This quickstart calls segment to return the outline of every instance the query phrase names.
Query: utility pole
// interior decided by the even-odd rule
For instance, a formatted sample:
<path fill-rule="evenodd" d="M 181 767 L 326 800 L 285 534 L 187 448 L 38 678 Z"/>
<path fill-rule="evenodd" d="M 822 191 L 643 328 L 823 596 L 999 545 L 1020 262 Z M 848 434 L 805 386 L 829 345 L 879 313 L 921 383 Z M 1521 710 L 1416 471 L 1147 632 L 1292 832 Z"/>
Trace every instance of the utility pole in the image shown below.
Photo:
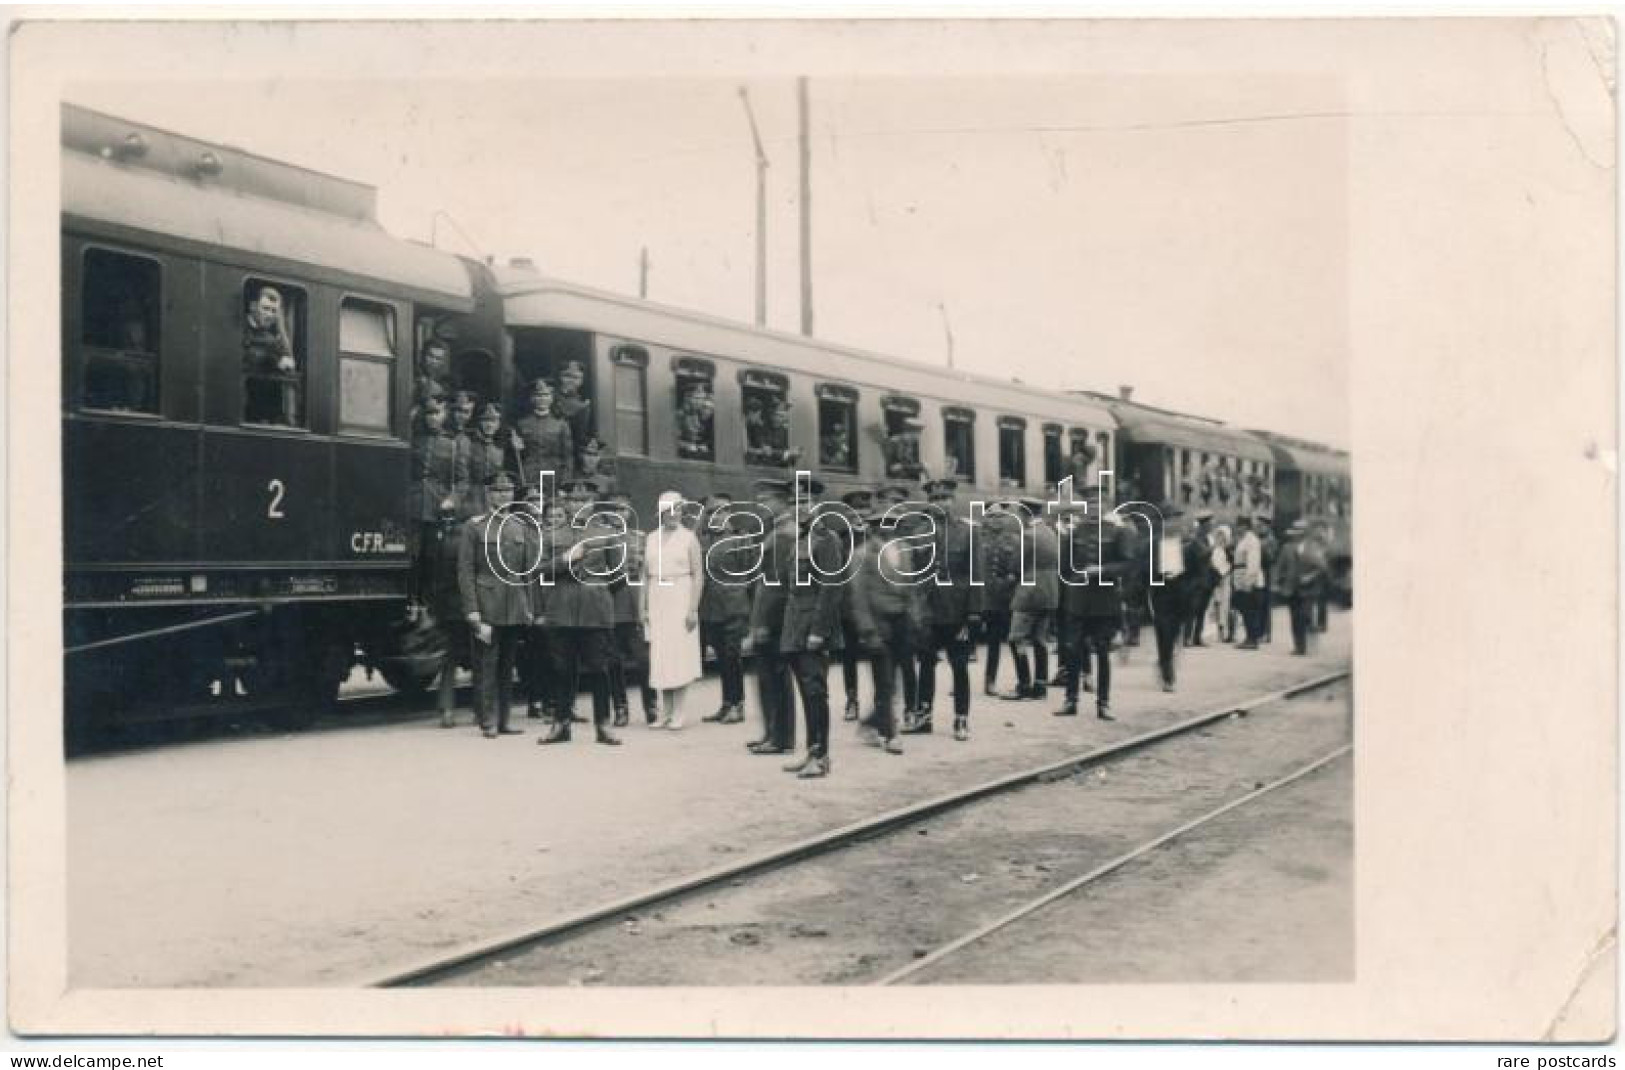
<path fill-rule="evenodd" d="M 766 172 L 769 162 L 764 150 L 746 88 L 741 85 L 739 92 L 750 127 L 756 159 L 756 257 L 755 322 L 757 326 L 766 326 Z"/>
<path fill-rule="evenodd" d="M 946 340 L 947 366 L 950 370 L 955 367 L 954 352 L 954 340 L 947 312 L 945 307 L 945 303 L 939 300 L 937 306 L 941 315 Z"/>
<path fill-rule="evenodd" d="M 814 322 L 811 265 L 811 206 L 808 80 L 803 75 L 798 81 L 799 145 L 800 167 L 800 273 L 801 297 L 801 334 L 812 337 Z"/>
<path fill-rule="evenodd" d="M 647 298 L 648 291 L 649 258 L 647 246 L 643 246 L 640 251 L 639 268 L 639 298 Z"/>

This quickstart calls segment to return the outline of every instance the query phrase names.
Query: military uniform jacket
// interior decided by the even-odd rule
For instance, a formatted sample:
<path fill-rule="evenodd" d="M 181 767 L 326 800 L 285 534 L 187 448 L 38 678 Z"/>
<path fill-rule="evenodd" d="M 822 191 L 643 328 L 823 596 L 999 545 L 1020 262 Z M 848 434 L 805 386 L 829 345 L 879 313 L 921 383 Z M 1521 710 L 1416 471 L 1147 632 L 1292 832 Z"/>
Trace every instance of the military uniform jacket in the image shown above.
<path fill-rule="evenodd" d="M 471 513 L 485 513 L 489 505 L 486 490 L 487 482 L 503 468 L 503 451 L 498 442 L 476 431 L 467 438 L 467 478 L 464 488 L 464 511 Z"/>
<path fill-rule="evenodd" d="M 973 542 L 973 530 L 969 524 L 959 519 L 950 519 L 938 529 L 935 558 L 930 578 L 924 586 L 923 606 L 924 622 L 935 629 L 960 628 L 970 615 L 980 615 L 984 608 L 984 585 L 971 586 L 973 556 L 982 552 Z M 985 573 L 984 563 L 978 560 L 975 564 L 975 573 L 979 581 Z"/>
<path fill-rule="evenodd" d="M 505 523 L 488 523 L 488 516 L 483 514 L 466 522 L 462 527 L 458 553 L 458 583 L 463 617 L 478 613 L 482 623 L 499 627 L 528 625 L 534 611 L 532 581 L 523 571 L 534 565 L 539 550 L 535 528 L 521 517 L 514 517 Z"/>
<path fill-rule="evenodd" d="M 1294 540 L 1286 543 L 1280 551 L 1272 578 L 1272 588 L 1283 597 L 1309 596 L 1318 594 L 1324 575 L 1324 556 L 1317 546 L 1309 546 L 1309 540 Z"/>
<path fill-rule="evenodd" d="M 622 556 L 623 566 L 616 577 L 610 584 L 614 620 L 616 624 L 641 622 L 642 617 L 642 586 L 631 581 L 642 579 L 632 573 L 626 565 L 630 560 L 630 554 Z M 642 544 L 647 533 L 632 529 L 618 541 L 624 546 L 633 543 Z"/>
<path fill-rule="evenodd" d="M 420 522 L 432 522 L 438 519 L 440 504 L 448 498 L 452 498 L 455 478 L 455 436 L 442 432 L 419 435 L 414 442 L 413 457 L 413 484 L 414 514 Z"/>
<path fill-rule="evenodd" d="M 1019 584 L 1014 588 L 1011 603 L 1012 612 L 1052 612 L 1058 608 L 1060 599 L 1059 566 L 1059 546 L 1056 530 L 1042 523 L 1035 523 L 1022 535 L 1025 552 L 1033 564 L 1033 583 L 1028 585 Z"/>
<path fill-rule="evenodd" d="M 798 537 L 793 523 L 780 523 L 768 535 L 764 555 L 761 583 L 758 587 L 751 613 L 752 635 L 765 630 L 766 640 L 782 653 L 806 652 L 808 638 L 816 634 L 831 643 L 838 638 L 840 589 L 822 578 L 804 564 L 800 566 L 813 582 L 797 587 L 798 554 L 804 561 L 809 554 L 824 570 L 833 572 L 839 565 L 839 550 L 831 535 L 814 535 L 811 550 L 806 539 Z"/>
<path fill-rule="evenodd" d="M 1132 528 L 1106 525 L 1098 528 L 1091 518 L 1073 526 L 1067 537 L 1069 549 L 1063 552 L 1060 564 L 1062 584 L 1060 597 L 1065 613 L 1078 618 L 1117 617 L 1120 613 L 1126 576 L 1135 568 Z"/>
<path fill-rule="evenodd" d="M 910 567 L 908 551 L 898 547 L 889 547 L 884 543 L 878 546 L 867 540 L 859 549 L 851 587 L 855 602 L 861 607 L 862 618 L 871 628 L 884 619 L 914 614 L 918 600 L 918 586 L 898 582 L 897 575 Z M 886 567 L 882 570 L 881 563 L 884 555 L 890 555 Z"/>
<path fill-rule="evenodd" d="M 724 539 L 733 536 L 737 541 L 737 535 L 731 531 L 707 532 L 701 531 L 702 558 L 706 571 L 699 609 L 699 620 L 712 623 L 731 622 L 745 623 L 750 619 L 752 594 L 756 584 L 756 550 L 747 542 L 731 541 L 713 553 L 713 548 Z M 747 579 L 732 579 L 744 573 Z"/>
<path fill-rule="evenodd" d="M 523 444 L 523 451 L 516 451 L 515 472 L 529 485 L 535 485 L 541 471 L 553 471 L 560 480 L 569 478 L 575 473 L 575 449 L 571 428 L 564 420 L 550 412 L 540 415 L 531 412 L 515 420 L 514 428 Z"/>
<path fill-rule="evenodd" d="M 1013 525 L 1007 522 L 1002 524 L 983 524 L 978 531 L 984 548 L 986 566 L 984 605 L 988 611 L 1009 611 L 1012 607 L 1012 602 L 1020 580 L 1021 560 L 1020 535 Z"/>
<path fill-rule="evenodd" d="M 552 565 L 553 586 L 545 599 L 547 625 L 554 627 L 610 629 L 615 621 L 614 600 L 606 576 L 613 561 L 606 542 L 596 542 L 572 565 L 567 559 L 575 546 L 590 539 L 600 539 L 609 532 L 597 525 L 580 529 L 564 526 L 550 533 L 553 541 L 544 558 Z"/>

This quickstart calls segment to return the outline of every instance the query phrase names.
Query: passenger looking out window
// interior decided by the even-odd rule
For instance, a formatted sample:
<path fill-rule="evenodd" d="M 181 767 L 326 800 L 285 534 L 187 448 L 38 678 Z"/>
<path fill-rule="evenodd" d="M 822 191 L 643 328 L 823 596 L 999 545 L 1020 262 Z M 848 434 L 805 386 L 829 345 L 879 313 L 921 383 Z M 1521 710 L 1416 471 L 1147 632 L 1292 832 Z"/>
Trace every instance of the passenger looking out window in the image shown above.
<path fill-rule="evenodd" d="M 290 288 L 287 293 L 272 284 L 251 280 L 245 287 L 247 298 L 244 323 L 245 422 L 294 427 L 301 425 L 300 398 L 302 379 L 296 343 L 300 319 L 299 295 Z"/>

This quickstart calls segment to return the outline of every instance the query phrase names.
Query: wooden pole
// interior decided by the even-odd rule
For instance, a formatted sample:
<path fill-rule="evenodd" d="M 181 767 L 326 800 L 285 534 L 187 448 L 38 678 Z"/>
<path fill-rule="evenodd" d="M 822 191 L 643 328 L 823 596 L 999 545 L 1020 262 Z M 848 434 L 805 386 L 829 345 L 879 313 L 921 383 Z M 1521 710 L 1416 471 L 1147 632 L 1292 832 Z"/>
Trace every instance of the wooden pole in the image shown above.
<path fill-rule="evenodd" d="M 805 76 L 798 78 L 798 94 L 800 169 L 800 271 L 801 297 L 801 333 L 810 337 L 814 331 L 814 315 L 811 261 L 811 205 L 808 82 Z"/>

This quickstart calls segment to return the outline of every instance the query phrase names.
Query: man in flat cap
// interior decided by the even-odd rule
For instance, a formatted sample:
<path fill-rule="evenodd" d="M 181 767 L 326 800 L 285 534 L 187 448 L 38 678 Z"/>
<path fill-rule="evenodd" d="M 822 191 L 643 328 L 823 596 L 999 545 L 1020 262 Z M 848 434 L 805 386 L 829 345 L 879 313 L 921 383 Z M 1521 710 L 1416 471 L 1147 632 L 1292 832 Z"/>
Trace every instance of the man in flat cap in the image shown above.
<path fill-rule="evenodd" d="M 1123 622 L 1122 586 L 1131 564 L 1128 528 L 1096 521 L 1084 503 L 1097 500 L 1098 487 L 1082 488 L 1078 500 L 1064 507 L 1071 520 L 1060 555 L 1062 612 L 1064 625 L 1059 647 L 1066 679 L 1065 699 L 1056 716 L 1076 716 L 1080 684 L 1094 672 L 1097 718 L 1113 721 L 1110 711 L 1111 679 L 1110 647 Z"/>
<path fill-rule="evenodd" d="M 1208 609 L 1219 580 L 1218 573 L 1212 562 L 1213 544 L 1212 528 L 1213 510 L 1201 507 L 1195 514 L 1195 527 L 1188 539 L 1187 546 L 1194 545 L 1197 560 L 1186 558 L 1190 573 L 1187 578 L 1189 601 L 1186 612 L 1187 630 L 1185 638 L 1185 645 L 1201 647 L 1206 645 L 1203 637 Z"/>

